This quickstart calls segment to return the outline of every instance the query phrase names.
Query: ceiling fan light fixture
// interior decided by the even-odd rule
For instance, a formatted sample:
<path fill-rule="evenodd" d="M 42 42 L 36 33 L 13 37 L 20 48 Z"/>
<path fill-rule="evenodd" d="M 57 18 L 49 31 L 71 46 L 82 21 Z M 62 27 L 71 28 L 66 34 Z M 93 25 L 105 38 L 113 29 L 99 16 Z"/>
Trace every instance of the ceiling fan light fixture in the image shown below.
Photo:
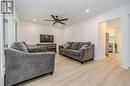
<path fill-rule="evenodd" d="M 66 18 L 60 19 L 58 16 L 52 15 L 51 14 L 52 20 L 43 20 L 46 21 L 51 21 L 55 22 L 51 24 L 54 25 L 58 23 L 60 24 L 61 25 L 56 25 L 58 26 L 61 26 L 62 23 L 62 25 L 67 25 L 62 21 L 68 21 L 68 19 Z"/>

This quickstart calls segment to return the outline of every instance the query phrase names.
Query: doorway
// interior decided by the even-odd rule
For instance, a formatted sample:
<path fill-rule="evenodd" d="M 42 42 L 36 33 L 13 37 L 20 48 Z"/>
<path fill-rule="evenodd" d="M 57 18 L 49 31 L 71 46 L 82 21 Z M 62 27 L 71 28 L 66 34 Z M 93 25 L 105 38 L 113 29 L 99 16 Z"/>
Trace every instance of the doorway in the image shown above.
<path fill-rule="evenodd" d="M 122 23 L 123 25 L 122 20 L 122 18 L 116 18 L 118 19 L 113 19 L 99 23 L 99 47 L 100 51 L 99 49 L 100 53 L 99 51 L 100 56 L 105 57 L 103 58 L 111 56 L 115 57 L 113 56 L 118 55 L 120 58 L 121 51 L 121 47 L 122 33 Z"/>
<path fill-rule="evenodd" d="M 120 19 L 114 19 L 112 20 L 106 21 L 106 34 L 107 32 L 106 36 L 106 42 L 105 40 L 106 44 L 106 48 L 105 48 L 107 52 L 105 53 L 109 53 L 105 56 L 109 56 L 109 54 L 114 55 L 120 55 L 121 49 L 121 36 L 122 24 L 122 20 Z M 110 35 L 107 36 L 108 33 Z"/>

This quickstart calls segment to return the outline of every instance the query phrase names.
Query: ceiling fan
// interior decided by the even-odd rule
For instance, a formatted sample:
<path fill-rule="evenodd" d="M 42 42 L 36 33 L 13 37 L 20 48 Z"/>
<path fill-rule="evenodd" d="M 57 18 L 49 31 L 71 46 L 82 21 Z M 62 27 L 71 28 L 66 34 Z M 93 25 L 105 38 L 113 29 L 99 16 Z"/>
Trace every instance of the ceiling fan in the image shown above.
<path fill-rule="evenodd" d="M 56 16 L 52 15 L 50 16 L 54 19 L 52 20 L 45 20 L 43 21 L 48 21 L 52 22 L 50 21 L 54 22 L 53 25 L 57 24 L 55 23 L 59 23 L 65 25 L 67 25 L 63 22 L 61 21 L 67 21 L 68 19 L 67 18 L 61 19 L 59 19 L 59 16 Z"/>

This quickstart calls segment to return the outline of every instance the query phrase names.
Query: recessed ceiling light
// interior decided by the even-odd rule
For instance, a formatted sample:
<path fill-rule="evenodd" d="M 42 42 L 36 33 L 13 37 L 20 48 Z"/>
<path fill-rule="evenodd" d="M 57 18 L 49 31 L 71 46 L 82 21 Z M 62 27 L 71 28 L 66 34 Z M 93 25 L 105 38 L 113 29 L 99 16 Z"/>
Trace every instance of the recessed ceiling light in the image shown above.
<path fill-rule="evenodd" d="M 86 13 L 90 13 L 90 9 L 88 9 L 87 8 Z"/>
<path fill-rule="evenodd" d="M 36 20 L 37 19 L 33 19 L 34 23 Z"/>

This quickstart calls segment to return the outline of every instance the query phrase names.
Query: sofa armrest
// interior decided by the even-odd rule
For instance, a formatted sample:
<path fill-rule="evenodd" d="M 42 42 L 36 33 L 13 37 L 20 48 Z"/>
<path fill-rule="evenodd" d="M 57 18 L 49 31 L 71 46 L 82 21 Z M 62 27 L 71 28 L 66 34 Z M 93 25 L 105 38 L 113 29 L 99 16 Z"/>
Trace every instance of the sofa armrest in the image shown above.
<path fill-rule="evenodd" d="M 89 45 L 91 46 L 85 47 L 85 48 L 80 50 L 80 54 L 82 58 L 83 56 L 83 59 L 89 59 L 94 58 L 94 46 L 95 48 L 94 44 Z"/>
<path fill-rule="evenodd" d="M 6 83 L 10 85 L 15 84 L 22 81 L 27 80 L 34 77 L 39 76 L 46 73 L 50 72 L 54 70 L 55 54 L 54 52 L 47 52 L 37 53 L 33 53 L 23 52 L 18 50 L 12 49 L 8 48 L 10 49 L 5 49 L 5 64 L 6 72 L 5 70 L 6 78 Z"/>
<path fill-rule="evenodd" d="M 59 48 L 59 55 L 62 55 L 62 50 L 64 49 L 63 45 L 59 45 L 58 50 Z"/>

